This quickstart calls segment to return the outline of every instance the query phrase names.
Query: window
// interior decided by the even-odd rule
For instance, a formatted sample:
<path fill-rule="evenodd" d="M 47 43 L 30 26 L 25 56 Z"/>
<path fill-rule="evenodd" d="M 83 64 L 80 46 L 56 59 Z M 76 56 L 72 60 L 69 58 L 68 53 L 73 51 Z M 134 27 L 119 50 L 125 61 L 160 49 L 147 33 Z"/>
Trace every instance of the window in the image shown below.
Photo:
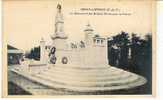
<path fill-rule="evenodd" d="M 101 42 L 99 41 L 101 40 L 97 40 L 97 43 Z"/>
<path fill-rule="evenodd" d="M 103 40 L 101 40 L 101 45 L 103 42 Z"/>

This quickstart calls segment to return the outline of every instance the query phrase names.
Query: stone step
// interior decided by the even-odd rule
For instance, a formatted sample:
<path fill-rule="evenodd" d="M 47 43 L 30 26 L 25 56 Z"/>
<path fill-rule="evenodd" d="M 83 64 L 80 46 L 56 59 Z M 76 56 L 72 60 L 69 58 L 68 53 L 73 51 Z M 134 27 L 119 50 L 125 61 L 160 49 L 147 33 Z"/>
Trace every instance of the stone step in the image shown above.
<path fill-rule="evenodd" d="M 87 81 L 85 80 L 90 81 L 107 81 L 111 80 L 109 81 L 114 80 L 118 80 L 130 77 L 131 76 L 133 76 L 129 73 L 125 73 L 121 75 L 119 74 L 111 76 L 106 74 L 102 75 L 104 74 L 99 75 L 101 74 L 97 75 L 89 75 L 81 74 L 83 75 L 79 74 L 74 75 L 76 74 L 62 74 L 54 73 L 50 73 L 47 71 L 48 72 L 44 72 L 40 73 L 48 77 L 49 79 L 49 77 L 52 78 L 57 79 L 70 80 L 83 81 Z M 73 77 L 76 76 L 78 77 Z"/>
<path fill-rule="evenodd" d="M 103 69 L 111 67 L 110 65 L 105 65 L 97 66 L 93 66 L 81 65 L 77 65 L 63 64 L 65 65 L 61 64 L 55 64 L 53 65 L 48 65 L 51 67 L 58 67 L 66 69 L 83 69 L 87 70 L 92 69 Z"/>
<path fill-rule="evenodd" d="M 134 74 L 132 75 L 137 77 L 137 79 L 135 79 L 132 81 L 127 78 L 126 77 L 127 82 L 119 82 L 116 84 L 114 83 L 110 85 L 112 86 L 107 85 L 108 83 L 103 85 L 102 87 L 102 85 L 98 86 L 97 85 L 85 86 L 82 85 L 82 86 L 83 87 L 69 84 L 67 84 L 60 82 L 49 79 L 45 76 L 38 76 L 38 74 L 36 75 L 37 74 L 32 75 L 18 70 L 11 70 L 13 71 L 20 75 L 24 76 L 25 77 L 30 80 L 34 81 L 43 85 L 56 89 L 56 88 L 61 89 L 59 88 L 71 91 L 87 92 L 103 91 L 107 90 L 107 91 L 122 89 L 127 89 L 136 87 L 142 85 L 146 83 L 146 79 L 138 75 Z M 80 83 L 75 83 L 78 84 Z"/>
<path fill-rule="evenodd" d="M 117 73 L 119 72 L 114 73 L 116 72 L 109 72 L 109 70 L 106 74 L 106 72 L 96 73 L 93 72 L 89 73 L 90 72 L 86 73 L 84 73 L 80 72 L 82 73 L 74 72 L 73 73 L 61 71 L 47 70 L 49 71 L 44 71 L 39 74 L 45 74 L 53 76 L 54 75 L 58 75 L 70 77 L 78 76 L 79 77 L 89 77 L 93 78 L 108 77 L 113 77 L 111 76 L 115 77 L 123 75 L 128 75 L 133 73 L 128 72 L 124 72 L 124 71 Z"/>
<path fill-rule="evenodd" d="M 111 75 L 115 75 L 121 73 L 122 75 L 122 73 L 127 71 L 122 70 L 114 70 L 111 68 L 106 69 L 94 70 L 87 70 L 73 69 L 70 70 L 64 69 L 57 67 L 55 68 L 51 68 L 43 70 L 43 72 L 48 71 L 50 73 L 56 73 L 67 74 L 71 74 L 75 75 L 79 73 L 82 74 L 86 75 L 89 74 L 87 75 L 91 74 L 89 75 L 95 74 L 93 75 L 98 76 L 98 75 L 101 76 L 99 75 L 103 76 L 103 74 Z M 109 70 L 110 69 L 112 70 Z"/>
<path fill-rule="evenodd" d="M 97 86 L 93 87 L 83 87 L 73 86 L 69 86 L 65 84 L 60 83 L 51 81 L 49 81 L 46 79 L 42 79 L 40 80 L 42 84 L 43 83 L 44 85 L 48 85 L 47 86 L 55 88 L 55 89 L 58 88 L 64 89 L 70 91 L 86 92 L 91 92 L 100 91 L 104 91 L 108 90 L 106 91 L 110 90 L 108 91 L 122 89 L 127 89 L 136 87 L 142 85 L 146 83 L 146 80 L 142 77 L 138 77 L 140 78 L 136 80 L 138 81 L 128 83 L 128 84 L 119 85 L 117 86 L 103 87 L 95 87 Z"/>
<path fill-rule="evenodd" d="M 70 71 L 76 70 L 80 71 L 78 70 L 86 71 L 91 70 L 89 71 L 93 71 L 106 70 L 104 69 L 108 70 L 108 68 L 111 72 L 113 70 L 114 72 L 114 68 L 110 67 L 111 66 L 105 67 L 96 67 L 98 68 L 94 67 L 90 67 L 80 66 L 81 67 L 77 66 L 79 67 L 74 67 L 66 65 L 67 66 L 59 65 L 53 65 L 52 67 L 52 65 L 48 67 L 51 69 L 60 69 Z M 110 70 L 110 68 L 111 68 L 111 69 Z"/>
<path fill-rule="evenodd" d="M 67 71 L 84 71 L 82 72 L 87 71 L 85 72 L 90 71 L 96 71 L 105 70 L 108 71 L 106 70 L 113 71 L 118 71 L 116 70 L 115 69 L 110 67 L 102 68 L 91 68 L 87 69 L 83 68 L 84 69 L 74 68 L 69 68 L 58 66 L 54 67 L 49 67 L 52 69 L 58 70 L 56 69 L 60 70 L 59 69 Z"/>
<path fill-rule="evenodd" d="M 57 82 L 63 84 L 71 86 L 86 87 L 97 87 L 110 86 L 114 86 L 119 85 L 128 84 L 132 82 L 133 82 L 138 79 L 137 75 L 127 78 L 126 78 L 122 80 L 107 81 L 103 82 L 104 81 L 99 81 L 93 82 L 95 81 L 89 81 L 83 82 L 71 80 L 67 81 L 65 78 L 65 80 L 61 79 L 57 79 L 49 78 L 46 76 L 42 74 L 39 74 L 35 76 L 48 80 L 53 82 Z"/>
<path fill-rule="evenodd" d="M 70 76 L 78 75 L 79 76 L 86 76 L 99 77 L 110 76 L 114 76 L 125 73 L 124 71 L 118 72 L 111 72 L 107 71 L 109 72 L 104 71 L 94 72 L 89 72 L 89 70 L 86 74 L 86 72 L 81 72 L 83 71 L 79 72 L 75 71 L 71 72 L 62 70 L 48 70 L 46 71 L 42 71 L 41 73 L 45 72 L 53 74 L 62 74 Z"/>

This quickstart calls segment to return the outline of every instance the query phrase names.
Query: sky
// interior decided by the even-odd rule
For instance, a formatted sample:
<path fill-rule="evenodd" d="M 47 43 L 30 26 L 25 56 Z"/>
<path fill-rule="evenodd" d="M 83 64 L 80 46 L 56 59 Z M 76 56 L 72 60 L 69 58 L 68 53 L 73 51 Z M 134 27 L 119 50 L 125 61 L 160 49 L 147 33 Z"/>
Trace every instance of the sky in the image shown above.
<path fill-rule="evenodd" d="M 151 0 L 94 0 L 67 0 L 63 1 L 59 0 L 4 0 L 3 3 L 3 34 L 7 34 L 7 40 L 8 44 L 12 45 L 20 49 L 25 50 L 30 50 L 33 46 L 38 46 L 42 37 L 49 45 L 52 41 L 50 35 L 54 34 L 55 27 L 54 26 L 55 23 L 56 7 L 59 2 L 62 6 L 62 12 L 64 16 L 64 30 L 68 37 L 68 41 L 78 41 L 83 40 L 85 35 L 84 30 L 86 26 L 89 22 L 94 30 L 94 33 L 103 36 L 112 36 L 119 33 L 123 30 L 131 34 L 133 32 L 137 33 L 141 35 L 152 32 L 152 7 Z M 130 15 L 122 15 L 124 16 L 116 15 L 75 15 L 70 13 L 77 12 L 81 13 L 86 12 L 93 12 L 91 11 L 81 11 L 81 8 L 92 8 L 90 9 L 98 8 L 102 8 L 109 9 L 116 8 L 120 9 L 114 13 L 130 13 Z M 104 11 L 99 11 L 102 12 Z"/>

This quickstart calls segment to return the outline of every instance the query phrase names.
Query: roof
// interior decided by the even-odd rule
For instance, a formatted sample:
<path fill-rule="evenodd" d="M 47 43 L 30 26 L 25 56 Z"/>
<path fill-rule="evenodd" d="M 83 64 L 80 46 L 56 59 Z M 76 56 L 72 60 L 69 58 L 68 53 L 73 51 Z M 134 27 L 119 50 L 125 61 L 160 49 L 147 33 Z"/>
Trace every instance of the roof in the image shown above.
<path fill-rule="evenodd" d="M 95 39 L 106 39 L 103 37 L 92 37 Z"/>
<path fill-rule="evenodd" d="M 7 49 L 14 50 L 12 49 L 17 50 L 18 50 L 18 49 L 10 45 L 7 45 Z"/>
<path fill-rule="evenodd" d="M 20 50 L 10 45 L 7 45 L 7 52 L 9 53 L 13 53 L 17 54 L 24 53 L 23 50 Z"/>

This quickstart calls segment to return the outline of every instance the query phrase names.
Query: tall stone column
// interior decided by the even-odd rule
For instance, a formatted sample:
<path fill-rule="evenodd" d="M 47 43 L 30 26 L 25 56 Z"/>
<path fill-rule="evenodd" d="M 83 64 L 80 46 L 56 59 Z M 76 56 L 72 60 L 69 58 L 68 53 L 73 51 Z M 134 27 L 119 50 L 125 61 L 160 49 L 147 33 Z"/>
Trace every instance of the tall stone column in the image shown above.
<path fill-rule="evenodd" d="M 55 32 L 51 37 L 51 38 L 53 42 L 52 46 L 53 45 L 57 50 L 62 50 L 66 48 L 66 44 L 67 36 L 64 32 L 64 20 L 62 12 L 61 6 L 59 3 L 57 6 L 57 13 L 55 19 Z"/>
<path fill-rule="evenodd" d="M 56 64 L 62 64 L 62 60 L 64 56 L 65 58 L 65 49 L 67 49 L 67 38 L 68 38 L 64 31 L 64 20 L 62 12 L 62 8 L 60 4 L 58 4 L 57 7 L 57 13 L 55 19 L 55 33 L 51 35 L 52 43 L 52 49 L 53 47 L 56 48 L 55 56 L 56 58 Z"/>

